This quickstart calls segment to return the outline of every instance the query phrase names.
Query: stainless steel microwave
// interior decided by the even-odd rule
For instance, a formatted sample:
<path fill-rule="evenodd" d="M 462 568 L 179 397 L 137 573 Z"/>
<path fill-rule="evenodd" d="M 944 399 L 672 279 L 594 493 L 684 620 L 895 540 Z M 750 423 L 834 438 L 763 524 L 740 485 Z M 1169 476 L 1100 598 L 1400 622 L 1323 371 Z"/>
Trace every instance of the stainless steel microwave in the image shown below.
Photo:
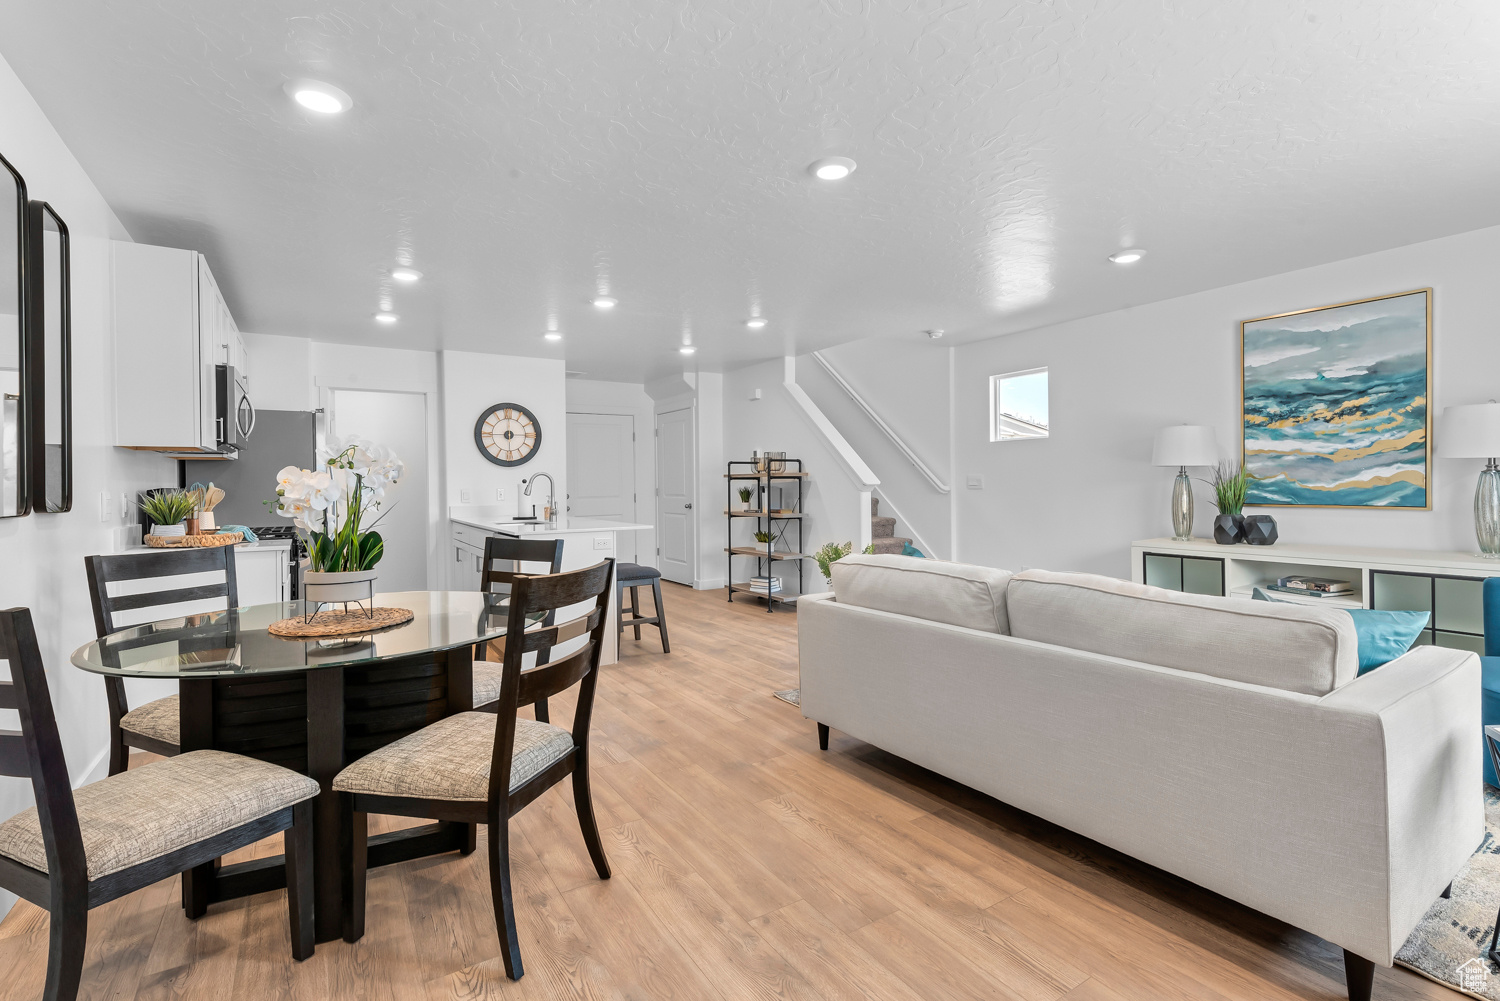
<path fill-rule="evenodd" d="M 256 414 L 249 398 L 244 375 L 231 365 L 217 365 L 215 372 L 215 431 L 217 447 L 220 452 L 236 452 L 245 447 L 254 429 Z"/>

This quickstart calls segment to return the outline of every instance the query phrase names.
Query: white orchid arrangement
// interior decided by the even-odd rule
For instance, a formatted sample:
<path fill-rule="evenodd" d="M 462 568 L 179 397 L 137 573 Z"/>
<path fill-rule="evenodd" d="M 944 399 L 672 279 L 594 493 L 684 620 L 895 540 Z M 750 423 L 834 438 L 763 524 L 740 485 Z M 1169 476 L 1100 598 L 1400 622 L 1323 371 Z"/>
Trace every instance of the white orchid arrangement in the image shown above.
<path fill-rule="evenodd" d="M 383 555 L 383 539 L 373 528 L 380 515 L 366 525 L 367 515 L 383 506 L 388 489 L 397 486 L 405 472 L 404 463 L 388 448 L 357 437 L 335 443 L 332 449 L 319 452 L 319 468 L 315 471 L 286 466 L 278 474 L 276 514 L 292 518 L 307 543 L 311 571 L 322 572 L 343 572 L 372 569 Z"/>

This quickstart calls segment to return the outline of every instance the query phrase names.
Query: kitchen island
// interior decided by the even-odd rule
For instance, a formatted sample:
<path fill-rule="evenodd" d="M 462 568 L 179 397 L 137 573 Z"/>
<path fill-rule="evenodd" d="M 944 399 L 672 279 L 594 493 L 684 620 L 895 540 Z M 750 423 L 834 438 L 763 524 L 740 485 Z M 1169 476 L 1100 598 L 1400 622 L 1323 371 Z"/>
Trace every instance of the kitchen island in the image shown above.
<path fill-rule="evenodd" d="M 557 522 L 518 521 L 491 508 L 473 507 L 454 507 L 449 509 L 453 557 L 450 563 L 450 587 L 461 590 L 477 590 L 480 585 L 485 538 L 491 536 L 532 539 L 564 539 L 562 570 L 571 570 L 590 566 L 605 558 L 617 557 L 617 533 L 652 529 L 651 524 L 560 516 Z M 618 660 L 618 606 L 612 593 L 609 608 L 610 621 L 601 654 L 601 664 L 612 664 Z"/>

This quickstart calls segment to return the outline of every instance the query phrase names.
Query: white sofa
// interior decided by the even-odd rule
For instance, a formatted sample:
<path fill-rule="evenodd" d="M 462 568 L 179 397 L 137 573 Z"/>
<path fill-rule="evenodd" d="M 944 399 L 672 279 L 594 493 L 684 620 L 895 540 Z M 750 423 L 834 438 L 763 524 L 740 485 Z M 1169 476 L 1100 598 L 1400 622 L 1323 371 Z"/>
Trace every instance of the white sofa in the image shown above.
<path fill-rule="evenodd" d="M 830 726 L 1342 946 L 1351 999 L 1368 999 L 1374 963 L 1388 965 L 1413 928 L 1480 843 L 1484 833 L 1481 759 L 1472 736 L 1480 730 L 1480 665 L 1474 653 L 1423 646 L 1357 679 L 1356 640 L 1351 618 L 1341 610 L 1188 595 L 1093 575 L 1006 571 L 898 556 L 850 556 L 833 565 L 833 594 L 804 597 L 798 610 L 802 710 L 817 723 L 825 751 Z"/>

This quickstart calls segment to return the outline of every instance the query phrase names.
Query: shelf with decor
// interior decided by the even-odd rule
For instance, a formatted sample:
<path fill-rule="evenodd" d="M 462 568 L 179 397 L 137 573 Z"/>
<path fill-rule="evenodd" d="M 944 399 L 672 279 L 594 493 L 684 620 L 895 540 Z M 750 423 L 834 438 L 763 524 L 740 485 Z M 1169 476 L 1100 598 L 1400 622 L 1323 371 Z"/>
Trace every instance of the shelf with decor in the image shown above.
<path fill-rule="evenodd" d="M 726 524 L 727 600 L 733 602 L 735 594 L 747 594 L 766 599 L 768 613 L 778 604 L 794 604 L 803 589 L 803 560 L 809 558 L 802 551 L 804 485 L 809 477 L 800 460 L 779 458 L 728 461 L 726 472 Z M 796 593 L 772 590 L 790 585 L 791 577 L 781 578 L 771 571 L 777 564 L 796 563 Z M 755 544 L 736 538 L 736 519 L 754 519 Z M 744 579 L 744 573 L 736 574 L 736 560 L 755 560 L 751 579 Z M 791 548 L 776 549 L 785 539 Z"/>
<path fill-rule="evenodd" d="M 1132 580 L 1183 592 L 1251 599 L 1256 587 L 1265 588 L 1288 576 L 1313 576 L 1349 581 L 1350 592 L 1327 596 L 1271 591 L 1271 597 L 1319 607 L 1430 611 L 1428 627 L 1414 645 L 1436 645 L 1483 652 L 1482 588 L 1484 579 L 1500 575 L 1500 560 L 1463 552 L 1394 549 L 1346 546 L 1279 543 L 1272 545 L 1221 545 L 1207 539 L 1177 540 L 1165 538 L 1134 541 L 1131 548 Z"/>

